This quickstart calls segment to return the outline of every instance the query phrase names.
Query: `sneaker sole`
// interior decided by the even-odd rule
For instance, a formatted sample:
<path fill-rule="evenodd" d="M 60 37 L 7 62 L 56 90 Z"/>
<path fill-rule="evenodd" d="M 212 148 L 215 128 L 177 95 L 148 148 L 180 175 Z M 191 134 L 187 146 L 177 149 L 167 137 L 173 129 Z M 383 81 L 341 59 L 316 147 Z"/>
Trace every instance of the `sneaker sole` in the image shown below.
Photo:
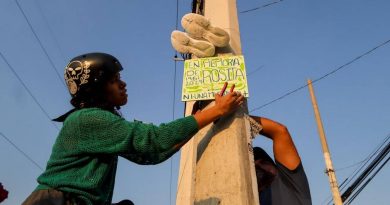
<path fill-rule="evenodd" d="M 195 39 L 192 38 L 185 33 L 180 31 L 176 30 L 172 32 L 171 37 L 171 42 L 174 49 L 181 53 L 190 53 L 200 58 L 213 56 L 215 53 L 215 49 L 214 45 L 209 42 Z"/>
<path fill-rule="evenodd" d="M 207 40 L 217 47 L 224 47 L 228 45 L 230 40 L 230 37 L 228 33 L 224 30 L 218 27 L 215 27 L 211 25 L 210 21 L 203 16 L 198 14 L 190 13 L 183 16 L 181 23 L 186 32 L 192 37 L 198 39 L 205 39 Z"/>

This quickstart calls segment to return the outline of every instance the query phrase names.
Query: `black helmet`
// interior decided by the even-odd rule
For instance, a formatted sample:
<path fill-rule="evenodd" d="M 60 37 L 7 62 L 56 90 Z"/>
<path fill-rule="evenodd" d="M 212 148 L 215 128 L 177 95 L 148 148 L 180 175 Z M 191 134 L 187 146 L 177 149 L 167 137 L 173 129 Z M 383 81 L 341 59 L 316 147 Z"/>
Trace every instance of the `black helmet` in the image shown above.
<path fill-rule="evenodd" d="M 73 98 L 83 93 L 87 89 L 103 83 L 115 74 L 123 69 L 119 61 L 113 56 L 108 54 L 102 53 L 88 53 L 76 57 L 72 59 L 65 69 L 64 77 L 70 93 Z"/>
<path fill-rule="evenodd" d="M 76 57 L 72 59 L 65 69 L 64 77 L 70 93 L 72 97 L 71 103 L 75 108 L 53 120 L 58 122 L 62 122 L 73 112 L 84 107 L 104 107 L 104 102 L 102 102 L 102 87 L 110 78 L 123 69 L 119 61 L 114 56 L 103 53 L 88 53 Z"/>

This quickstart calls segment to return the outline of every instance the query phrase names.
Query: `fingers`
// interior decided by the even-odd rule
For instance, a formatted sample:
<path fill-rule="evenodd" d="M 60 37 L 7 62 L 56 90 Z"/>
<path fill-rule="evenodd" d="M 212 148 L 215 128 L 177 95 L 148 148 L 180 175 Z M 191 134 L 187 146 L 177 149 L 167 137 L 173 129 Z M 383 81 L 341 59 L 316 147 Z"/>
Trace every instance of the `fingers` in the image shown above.
<path fill-rule="evenodd" d="M 226 109 L 226 111 L 230 112 L 237 109 L 240 105 L 242 105 L 244 101 L 244 97 L 240 92 L 234 91 L 235 85 L 236 84 L 232 84 L 232 85 L 230 88 L 230 92 L 226 95 L 224 95 L 224 93 L 226 89 L 228 84 L 226 83 L 225 83 L 220 93 L 216 93 L 215 95 L 215 99 L 216 103 L 220 105 L 223 109 Z"/>
<path fill-rule="evenodd" d="M 234 91 L 235 85 L 234 83 L 230 89 L 230 93 L 232 93 Z"/>
<path fill-rule="evenodd" d="M 243 104 L 244 100 L 244 96 L 240 93 L 239 92 L 234 96 L 233 100 L 234 98 L 234 102 L 233 103 L 236 108 Z"/>
<path fill-rule="evenodd" d="M 239 95 L 240 93 L 236 91 L 232 92 L 231 92 L 226 95 L 227 96 L 235 97 Z"/>
<path fill-rule="evenodd" d="M 239 92 L 232 92 L 225 96 L 228 102 L 229 103 L 235 107 L 240 106 L 242 103 L 243 105 L 244 100 L 244 96 Z"/>
<path fill-rule="evenodd" d="M 225 97 L 230 100 L 234 102 L 234 101 L 241 100 L 243 99 L 243 95 L 239 92 L 231 92 L 233 93 L 229 93 L 228 95 L 222 97 Z"/>
<path fill-rule="evenodd" d="M 220 92 L 215 94 L 216 95 L 224 96 L 226 90 L 228 85 L 228 82 L 225 82 Z M 232 84 L 231 89 L 230 87 L 230 91 L 228 95 L 232 93 L 235 95 L 238 93 L 234 93 L 235 85 L 236 84 Z"/>
<path fill-rule="evenodd" d="M 216 93 L 214 97 L 215 97 L 215 101 L 219 101 L 220 100 L 222 96 L 220 94 Z"/>
<path fill-rule="evenodd" d="M 229 95 L 233 96 L 231 97 L 236 97 L 237 98 L 243 95 L 239 92 L 237 91 L 235 91 L 228 94 Z"/>
<path fill-rule="evenodd" d="M 237 98 L 235 102 L 239 104 L 240 106 L 244 101 L 244 96 L 240 94 L 241 95 Z"/>
<path fill-rule="evenodd" d="M 221 90 L 220 95 L 223 96 L 226 90 L 228 84 L 229 83 L 225 82 L 223 88 Z M 233 85 L 234 87 L 234 84 Z"/>

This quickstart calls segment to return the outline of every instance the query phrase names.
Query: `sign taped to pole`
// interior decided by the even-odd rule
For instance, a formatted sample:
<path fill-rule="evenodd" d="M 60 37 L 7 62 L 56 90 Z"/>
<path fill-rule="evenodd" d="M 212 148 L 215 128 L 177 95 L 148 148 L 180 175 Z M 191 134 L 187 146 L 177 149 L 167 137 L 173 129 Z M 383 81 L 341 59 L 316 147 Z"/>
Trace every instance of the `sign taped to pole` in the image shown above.
<path fill-rule="evenodd" d="M 247 79 L 245 67 L 244 57 L 241 55 L 237 56 L 224 56 L 208 58 L 202 58 L 186 60 L 184 63 L 184 69 L 181 101 L 207 100 L 214 99 L 214 95 L 220 92 L 225 82 L 229 82 L 229 87 L 235 84 L 235 91 L 241 92 L 245 97 L 249 97 Z"/>

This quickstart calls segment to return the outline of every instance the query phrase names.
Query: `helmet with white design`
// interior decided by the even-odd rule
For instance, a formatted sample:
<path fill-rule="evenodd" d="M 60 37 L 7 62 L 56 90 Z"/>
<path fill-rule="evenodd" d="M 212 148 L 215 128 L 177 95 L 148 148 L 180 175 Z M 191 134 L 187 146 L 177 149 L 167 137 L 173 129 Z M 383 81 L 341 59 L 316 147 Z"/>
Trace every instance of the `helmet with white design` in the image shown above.
<path fill-rule="evenodd" d="M 73 98 L 78 97 L 93 89 L 102 85 L 110 78 L 118 72 L 123 69 L 120 63 L 114 56 L 104 53 L 88 53 L 76 57 L 72 59 L 65 69 L 64 77 L 70 93 Z"/>

